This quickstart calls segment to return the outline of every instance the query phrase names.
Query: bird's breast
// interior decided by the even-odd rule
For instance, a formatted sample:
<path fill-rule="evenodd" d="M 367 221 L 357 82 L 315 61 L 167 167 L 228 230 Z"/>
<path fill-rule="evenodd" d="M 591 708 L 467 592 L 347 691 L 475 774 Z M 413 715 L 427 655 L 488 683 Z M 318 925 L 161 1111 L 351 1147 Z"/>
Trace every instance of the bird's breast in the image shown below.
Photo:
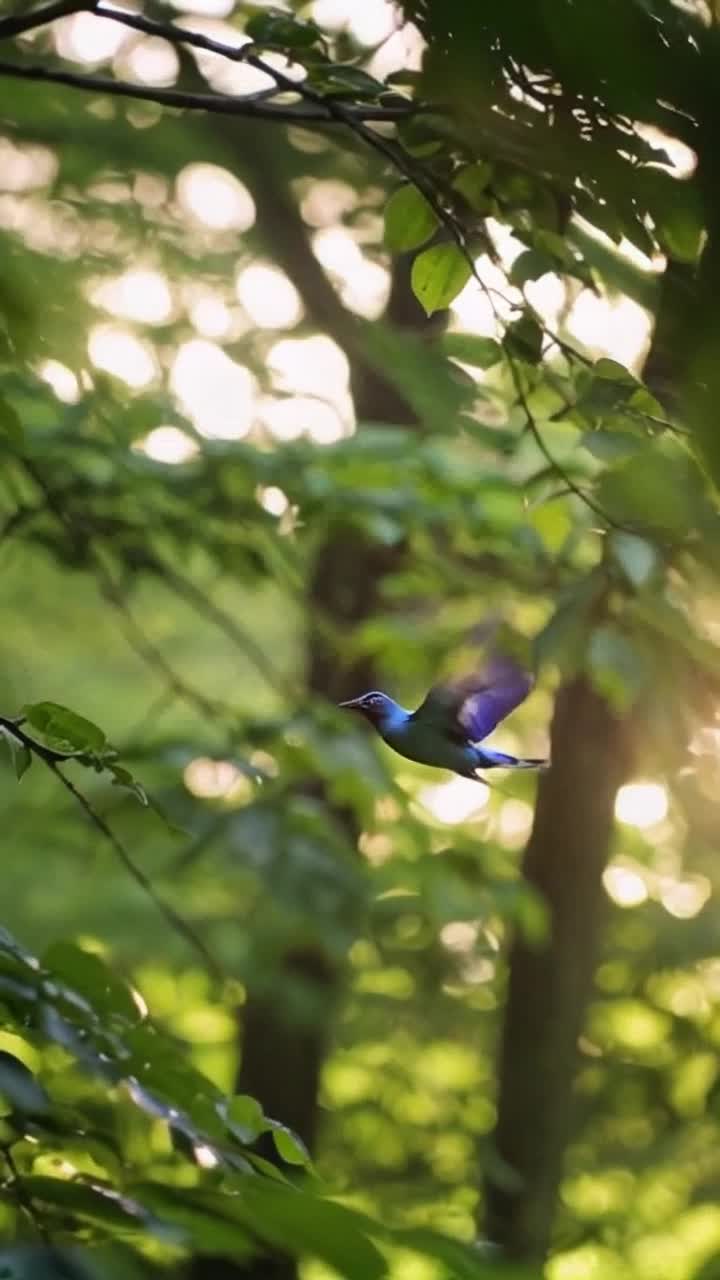
<path fill-rule="evenodd" d="M 381 735 L 389 746 L 406 758 L 422 764 L 462 772 L 467 766 L 467 750 L 462 744 L 453 742 L 421 725 L 409 720 L 406 724 L 381 730 Z"/>

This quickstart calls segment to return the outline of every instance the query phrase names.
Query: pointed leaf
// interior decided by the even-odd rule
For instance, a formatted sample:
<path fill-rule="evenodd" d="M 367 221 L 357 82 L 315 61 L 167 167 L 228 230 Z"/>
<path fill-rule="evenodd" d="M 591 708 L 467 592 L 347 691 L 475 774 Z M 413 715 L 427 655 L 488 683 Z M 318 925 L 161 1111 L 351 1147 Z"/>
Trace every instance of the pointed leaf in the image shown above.
<path fill-rule="evenodd" d="M 439 225 L 439 220 L 426 199 L 416 187 L 408 184 L 400 188 L 390 197 L 385 210 L 384 243 L 391 252 L 407 251 L 417 248 L 427 241 Z"/>
<path fill-rule="evenodd" d="M 470 264 L 456 244 L 444 244 L 434 246 L 420 253 L 413 262 L 411 277 L 412 291 L 428 315 L 438 310 L 447 308 L 464 287 L 471 275 Z"/>
<path fill-rule="evenodd" d="M 23 1061 L 3 1049 L 0 1053 L 0 1095 L 14 1110 L 31 1115 L 41 1115 L 47 1112 L 50 1105 L 47 1093 Z"/>
<path fill-rule="evenodd" d="M 509 278 L 511 283 L 520 288 L 529 281 L 534 281 L 546 274 L 557 270 L 556 265 L 550 257 L 542 252 L 534 249 L 525 251 L 518 256 L 513 264 Z"/>
<path fill-rule="evenodd" d="M 253 41 L 260 44 L 272 44 L 290 48 L 308 48 L 321 40 L 320 30 L 314 22 L 300 20 L 288 11 L 271 7 L 263 12 L 254 14 L 245 24 L 245 33 Z"/>
<path fill-rule="evenodd" d="M 268 1122 L 258 1101 L 249 1095 L 234 1095 L 222 1109 L 229 1128 L 234 1135 L 243 1143 L 251 1143 L 268 1128 Z"/>
<path fill-rule="evenodd" d="M 471 366 L 486 369 L 495 365 L 502 361 L 503 357 L 502 347 L 495 339 L 473 334 L 448 334 L 443 337 L 442 346 L 447 355 Z"/>
<path fill-rule="evenodd" d="M 85 998 L 95 1011 L 104 1015 L 116 1014 L 132 1024 L 141 1020 L 141 1015 L 129 988 L 104 962 L 100 957 L 69 942 L 60 942 L 52 944 L 42 957 L 43 967 Z"/>
<path fill-rule="evenodd" d="M 310 1154 L 301 1139 L 289 1129 L 277 1122 L 272 1122 L 272 1136 L 278 1154 L 288 1163 L 294 1165 L 307 1166 L 310 1162 Z"/>
<path fill-rule="evenodd" d="M 492 167 L 487 161 L 481 161 L 463 167 L 453 178 L 452 186 L 462 194 L 472 208 L 482 213 L 487 212 L 490 204 L 487 188 L 492 176 Z"/>
<path fill-rule="evenodd" d="M 100 752 L 106 743 L 106 736 L 99 727 L 70 709 L 49 701 L 24 706 L 23 713 L 29 724 L 40 733 L 47 742 L 58 750 L 85 752 Z"/>

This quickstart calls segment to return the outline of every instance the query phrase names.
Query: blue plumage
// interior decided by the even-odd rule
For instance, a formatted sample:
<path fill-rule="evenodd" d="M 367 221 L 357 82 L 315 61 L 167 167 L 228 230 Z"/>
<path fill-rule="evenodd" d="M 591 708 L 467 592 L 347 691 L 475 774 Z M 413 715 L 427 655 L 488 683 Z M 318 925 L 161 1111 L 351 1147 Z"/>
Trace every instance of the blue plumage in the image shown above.
<path fill-rule="evenodd" d="M 501 721 L 526 698 L 534 681 L 514 660 L 504 656 L 491 657 L 484 670 L 462 680 L 433 686 L 416 712 L 408 711 L 383 692 L 372 691 L 340 704 L 365 716 L 387 744 L 401 755 L 416 762 L 447 769 L 466 777 L 477 778 L 477 771 L 498 767 L 517 768 L 543 768 L 549 762 L 539 759 L 517 758 L 480 745 Z"/>

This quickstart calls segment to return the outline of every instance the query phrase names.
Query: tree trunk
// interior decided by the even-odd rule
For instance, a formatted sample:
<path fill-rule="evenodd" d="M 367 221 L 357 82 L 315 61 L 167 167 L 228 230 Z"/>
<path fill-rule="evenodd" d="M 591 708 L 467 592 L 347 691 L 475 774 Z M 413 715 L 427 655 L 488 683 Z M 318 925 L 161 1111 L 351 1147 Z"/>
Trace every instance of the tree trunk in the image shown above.
<path fill-rule="evenodd" d="M 531 948 L 518 937 L 511 951 L 509 987 L 500 1054 L 497 1153 L 505 1167 L 486 1182 L 486 1234 L 511 1257 L 531 1261 L 542 1261 L 549 1244 L 565 1148 L 573 1127 L 573 1088 L 578 1044 L 590 992 L 606 902 L 601 877 L 607 860 L 616 791 L 626 777 L 630 766 L 627 729 L 583 677 L 559 691 L 552 729 L 552 769 L 541 779 L 533 828 L 522 865 L 526 879 L 543 896 L 550 913 L 550 939 L 543 949 Z"/>

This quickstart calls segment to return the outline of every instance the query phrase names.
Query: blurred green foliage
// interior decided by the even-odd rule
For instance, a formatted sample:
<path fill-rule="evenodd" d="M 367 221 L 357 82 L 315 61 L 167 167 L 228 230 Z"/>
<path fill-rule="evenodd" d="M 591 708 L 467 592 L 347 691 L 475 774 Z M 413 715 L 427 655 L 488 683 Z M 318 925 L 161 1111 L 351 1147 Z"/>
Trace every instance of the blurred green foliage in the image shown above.
<path fill-rule="evenodd" d="M 606 881 L 610 916 L 575 1084 L 581 1119 L 567 1158 L 548 1280 L 710 1280 L 720 1266 L 717 1051 L 720 1035 L 716 892 L 718 468 L 707 417 L 687 393 L 692 335 L 713 333 L 701 290 L 718 212 L 703 150 L 717 34 L 712 14 L 668 4 L 404 4 L 428 41 L 420 72 L 378 7 L 349 2 L 337 23 L 323 6 L 175 5 L 146 1 L 144 31 L 80 9 L 28 34 L 0 40 L 18 75 L 0 69 L 0 544 L 5 604 L 0 642 L 4 871 L 0 975 L 1 1273 L 18 1277 L 183 1275 L 193 1254 L 227 1254 L 244 1266 L 290 1251 L 307 1277 L 533 1276 L 476 1244 L 483 1172 L 508 1177 L 495 1152 L 495 1050 L 507 983 L 506 945 L 517 931 L 538 949 L 548 944 L 548 911 L 518 875 L 519 852 L 532 825 L 533 782 L 525 777 L 474 790 L 390 757 L 307 683 L 320 642 L 341 674 L 370 668 L 408 704 L 456 660 L 477 620 L 500 612 L 524 643 L 535 642 L 540 688 L 498 736 L 498 745 L 542 755 L 556 681 L 584 670 L 619 714 L 633 714 L 638 782 L 626 790 Z M 319 1138 L 312 1166 L 299 1139 L 237 1088 L 246 1006 L 259 995 L 298 1033 L 324 1037 Z M 324 603 L 315 578 L 323 553 L 353 538 L 387 562 L 374 607 L 352 625 Z M 263 66 L 305 70 L 304 91 L 294 101 L 256 65 L 210 56 L 173 35 L 177 15 L 197 36 L 229 43 L 244 33 Z M 278 118 L 165 108 L 152 91 L 256 95 Z M 284 960 L 321 951 L 342 990 L 331 1001 Z M 400 326 L 387 297 L 409 283 L 438 326 Z M 667 321 L 677 274 L 688 307 L 681 341 Z M 132 99 L 71 81 L 100 75 L 135 86 Z M 375 376 L 386 388 L 383 413 L 363 408 L 362 385 Z M 66 75 L 66 84 L 33 84 L 32 66 Z M 350 588 L 366 570 L 350 555 L 342 567 Z"/>

